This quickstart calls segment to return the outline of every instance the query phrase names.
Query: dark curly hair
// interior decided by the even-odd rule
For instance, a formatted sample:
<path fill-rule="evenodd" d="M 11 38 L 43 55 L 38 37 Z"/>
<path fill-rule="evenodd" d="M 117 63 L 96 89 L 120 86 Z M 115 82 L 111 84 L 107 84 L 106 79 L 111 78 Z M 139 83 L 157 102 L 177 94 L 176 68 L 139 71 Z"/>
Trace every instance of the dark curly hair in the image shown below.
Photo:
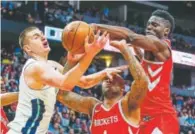
<path fill-rule="evenodd" d="M 152 16 L 155 16 L 160 17 L 168 21 L 169 21 L 170 25 L 170 35 L 174 30 L 175 26 L 175 22 L 174 18 L 169 12 L 164 10 L 158 10 L 160 9 L 156 10 L 152 13 Z"/>

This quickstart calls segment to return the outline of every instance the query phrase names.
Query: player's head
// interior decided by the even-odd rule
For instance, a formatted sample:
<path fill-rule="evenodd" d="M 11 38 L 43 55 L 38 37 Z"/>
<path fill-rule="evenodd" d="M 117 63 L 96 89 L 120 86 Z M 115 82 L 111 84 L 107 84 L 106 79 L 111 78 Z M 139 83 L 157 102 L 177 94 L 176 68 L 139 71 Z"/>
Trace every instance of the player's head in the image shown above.
<path fill-rule="evenodd" d="M 175 27 L 175 22 L 173 17 L 169 12 L 162 10 L 157 10 L 153 12 L 147 23 L 146 32 L 147 35 L 154 35 L 161 39 L 161 38 L 168 37 L 173 31 Z"/>
<path fill-rule="evenodd" d="M 103 97 L 107 99 L 113 99 L 120 96 L 123 96 L 123 93 L 125 85 L 125 81 L 123 79 L 120 75 L 116 74 L 117 75 L 113 75 L 113 79 L 112 80 L 108 78 L 104 79 L 102 83 L 102 89 Z"/>
<path fill-rule="evenodd" d="M 49 53 L 50 49 L 48 42 L 43 33 L 39 28 L 35 27 L 27 27 L 29 28 L 24 29 L 21 33 L 19 37 L 19 44 L 20 46 L 27 54 L 31 56 L 35 54 L 36 55 L 47 55 Z"/>

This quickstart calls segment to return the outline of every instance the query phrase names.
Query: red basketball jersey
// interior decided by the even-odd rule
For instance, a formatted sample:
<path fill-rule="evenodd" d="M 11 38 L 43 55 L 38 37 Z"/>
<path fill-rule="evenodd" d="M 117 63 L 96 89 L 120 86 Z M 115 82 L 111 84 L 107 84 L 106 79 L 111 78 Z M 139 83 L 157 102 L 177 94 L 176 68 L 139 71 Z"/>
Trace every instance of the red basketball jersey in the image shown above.
<path fill-rule="evenodd" d="M 142 117 L 147 116 L 151 116 L 162 113 L 176 113 L 176 112 L 173 107 L 171 98 L 170 93 L 170 88 L 171 74 L 173 66 L 172 55 L 164 62 L 154 62 L 143 59 L 142 63 L 142 67 L 143 67 L 148 77 L 149 81 L 147 94 L 141 106 L 141 113 Z M 166 39 L 167 40 L 163 40 L 169 47 L 171 51 L 171 44 L 170 40 Z"/>
<path fill-rule="evenodd" d="M 5 113 L 2 107 L 1 110 L 1 116 L 0 114 L 1 118 L 0 116 L 1 120 L 1 134 L 6 134 L 8 131 L 8 126 L 7 128 L 8 121 Z"/>
<path fill-rule="evenodd" d="M 106 109 L 101 103 L 96 105 L 94 108 L 92 116 L 91 131 L 92 134 L 137 134 L 138 132 L 138 128 L 139 126 L 132 125 L 131 121 L 128 121 L 125 117 L 122 111 L 121 105 L 121 101 L 120 101 L 115 104 L 109 109 Z"/>

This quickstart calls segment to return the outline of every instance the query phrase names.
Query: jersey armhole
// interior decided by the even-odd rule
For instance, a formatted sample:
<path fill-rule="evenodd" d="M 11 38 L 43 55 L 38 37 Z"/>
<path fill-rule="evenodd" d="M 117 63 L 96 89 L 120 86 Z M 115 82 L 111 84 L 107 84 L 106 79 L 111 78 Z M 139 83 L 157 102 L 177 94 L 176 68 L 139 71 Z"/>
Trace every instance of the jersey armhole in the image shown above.
<path fill-rule="evenodd" d="M 127 119 L 124 114 L 122 108 L 122 99 L 121 99 L 118 104 L 120 114 L 125 122 L 131 126 L 133 126 L 135 128 L 139 128 L 139 125 L 136 125 Z"/>
<path fill-rule="evenodd" d="M 93 121 L 94 113 L 97 106 L 101 104 L 102 103 L 96 103 L 93 108 L 92 113 L 90 113 L 91 121 L 91 122 L 89 129 L 90 127 L 90 131 L 93 123 Z"/>

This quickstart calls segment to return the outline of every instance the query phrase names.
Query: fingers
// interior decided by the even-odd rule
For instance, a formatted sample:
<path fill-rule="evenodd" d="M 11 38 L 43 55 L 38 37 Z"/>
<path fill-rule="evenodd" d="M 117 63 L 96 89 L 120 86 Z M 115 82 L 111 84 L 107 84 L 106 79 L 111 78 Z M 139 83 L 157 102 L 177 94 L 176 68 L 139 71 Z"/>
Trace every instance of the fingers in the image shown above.
<path fill-rule="evenodd" d="M 106 74 L 109 79 L 112 80 L 113 80 L 113 75 L 112 74 L 107 72 Z"/>
<path fill-rule="evenodd" d="M 112 41 L 111 40 L 110 45 L 115 47 L 115 46 L 119 45 L 119 41 Z"/>
<path fill-rule="evenodd" d="M 122 65 L 124 66 L 115 67 L 113 68 L 118 69 L 122 71 L 123 71 L 129 68 L 129 66 L 127 65 Z"/>
<path fill-rule="evenodd" d="M 109 35 L 106 30 L 101 37 L 99 39 L 100 47 L 103 48 L 106 44 L 106 43 L 109 39 Z"/>
<path fill-rule="evenodd" d="M 95 41 L 99 41 L 98 40 L 100 36 L 100 31 L 99 29 L 95 36 Z"/>

